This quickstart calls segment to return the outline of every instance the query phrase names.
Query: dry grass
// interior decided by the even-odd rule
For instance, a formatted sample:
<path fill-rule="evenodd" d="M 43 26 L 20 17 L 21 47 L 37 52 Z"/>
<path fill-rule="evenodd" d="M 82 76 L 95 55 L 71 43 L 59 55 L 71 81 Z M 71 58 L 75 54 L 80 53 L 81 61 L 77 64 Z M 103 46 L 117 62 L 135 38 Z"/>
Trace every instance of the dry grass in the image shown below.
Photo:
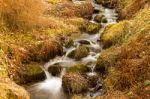
<path fill-rule="evenodd" d="M 0 19 L 1 20 L 3 21 L 3 25 L 4 24 L 9 27 L 9 28 L 14 30 L 21 29 L 32 29 L 34 27 L 40 26 L 43 15 L 43 11 L 45 10 L 45 7 L 42 5 L 45 4 L 41 1 L 43 0 L 2 0 L 1 2 Z"/>

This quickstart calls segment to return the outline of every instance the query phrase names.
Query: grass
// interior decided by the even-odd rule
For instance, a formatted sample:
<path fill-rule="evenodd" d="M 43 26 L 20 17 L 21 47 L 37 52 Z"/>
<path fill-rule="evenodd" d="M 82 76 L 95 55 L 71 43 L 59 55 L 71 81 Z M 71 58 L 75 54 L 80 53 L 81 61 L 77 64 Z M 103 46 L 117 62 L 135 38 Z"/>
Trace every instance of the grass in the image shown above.
<path fill-rule="evenodd" d="M 122 92 L 129 97 L 142 99 L 143 97 L 147 99 L 148 99 L 148 95 L 147 91 L 149 91 L 149 85 L 147 86 L 144 85 L 144 82 L 150 79 L 149 75 L 150 73 L 150 62 L 149 64 L 150 59 L 149 54 L 150 56 L 150 49 L 149 45 L 150 35 L 150 7 L 145 5 L 144 9 L 140 10 L 136 13 L 134 18 L 132 17 L 130 18 L 132 19 L 127 21 L 131 24 L 127 25 L 127 24 L 122 26 L 124 28 L 120 28 L 122 25 L 120 24 L 124 22 L 124 21 L 118 23 L 112 26 L 107 30 L 105 35 L 111 35 L 111 36 L 107 38 L 112 42 L 113 42 L 109 48 L 101 53 L 101 57 L 104 63 L 107 59 L 108 62 L 113 62 L 113 64 L 108 64 L 109 68 L 108 71 L 108 75 L 105 80 L 105 83 L 109 91 L 110 90 L 118 90 Z M 110 58 L 113 57 L 116 55 L 116 59 L 114 63 L 114 58 Z M 117 36 L 124 34 L 126 35 L 122 36 Z M 122 43 L 119 43 L 121 39 Z M 130 28 L 126 27 L 130 26 Z M 121 51 L 120 52 L 120 53 L 117 52 Z M 108 93 L 108 94 L 112 95 L 109 93 Z M 113 28 L 116 27 L 115 29 Z M 114 32 L 117 31 L 116 33 Z M 111 39 L 114 38 L 116 39 Z M 105 56 L 107 57 L 102 57 Z"/>

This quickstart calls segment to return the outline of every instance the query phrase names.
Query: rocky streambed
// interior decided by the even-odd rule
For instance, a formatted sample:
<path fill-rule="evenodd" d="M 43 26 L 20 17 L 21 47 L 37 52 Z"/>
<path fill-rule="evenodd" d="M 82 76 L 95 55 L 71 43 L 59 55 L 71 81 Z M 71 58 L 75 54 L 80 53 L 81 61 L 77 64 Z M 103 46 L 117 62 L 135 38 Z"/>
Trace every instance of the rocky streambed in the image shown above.
<path fill-rule="evenodd" d="M 103 78 L 105 78 L 105 70 L 106 68 L 102 66 L 98 66 L 97 59 L 100 55 L 100 51 L 102 50 L 102 46 L 100 38 L 101 33 L 103 32 L 106 26 L 106 25 L 116 23 L 117 18 L 117 14 L 115 10 L 104 7 L 96 2 L 95 1 L 91 1 L 93 5 L 94 9 L 94 11 L 92 17 L 86 25 L 81 27 L 81 36 L 73 40 L 72 39 L 68 39 L 63 45 L 63 53 L 65 53 L 61 56 L 58 56 L 53 59 L 52 59 L 43 66 L 41 66 L 41 67 L 45 73 L 46 77 L 47 78 L 43 81 L 39 82 L 28 87 L 28 90 L 30 94 L 31 99 L 66 99 L 72 95 L 73 94 L 82 94 L 86 97 L 94 97 L 105 94 L 105 89 L 103 83 Z M 76 0 L 73 0 L 74 3 L 81 3 L 85 1 Z"/>

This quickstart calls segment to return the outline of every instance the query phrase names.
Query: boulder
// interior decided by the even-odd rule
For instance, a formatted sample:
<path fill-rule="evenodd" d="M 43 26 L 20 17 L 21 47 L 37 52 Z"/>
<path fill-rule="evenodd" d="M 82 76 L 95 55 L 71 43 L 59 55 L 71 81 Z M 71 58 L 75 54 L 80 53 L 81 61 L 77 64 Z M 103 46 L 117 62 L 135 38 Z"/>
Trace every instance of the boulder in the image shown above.
<path fill-rule="evenodd" d="M 104 15 L 103 14 L 99 14 L 95 16 L 94 20 L 99 23 L 101 22 L 104 17 Z"/>
<path fill-rule="evenodd" d="M 66 92 L 69 94 L 80 93 L 81 93 L 86 90 L 87 90 L 88 86 L 88 82 L 87 81 L 81 74 L 77 73 L 66 73 L 63 77 L 62 84 L 63 88 L 65 91 Z"/>
<path fill-rule="evenodd" d="M 67 67 L 67 71 L 68 73 L 72 72 L 77 73 L 77 72 L 83 74 L 90 71 L 90 70 L 86 65 L 82 64 L 78 63 L 80 64 L 76 64 L 72 66 L 71 65 L 68 69 Z"/>
<path fill-rule="evenodd" d="M 48 72 L 52 74 L 54 76 L 60 76 L 61 70 L 62 72 L 62 68 L 59 64 L 55 64 L 53 65 L 48 68 Z"/>

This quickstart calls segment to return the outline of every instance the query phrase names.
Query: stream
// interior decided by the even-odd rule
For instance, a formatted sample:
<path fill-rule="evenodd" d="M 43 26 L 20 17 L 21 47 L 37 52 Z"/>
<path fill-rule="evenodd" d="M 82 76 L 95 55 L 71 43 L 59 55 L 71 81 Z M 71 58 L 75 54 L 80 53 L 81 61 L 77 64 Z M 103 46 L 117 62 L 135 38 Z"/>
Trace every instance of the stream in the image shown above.
<path fill-rule="evenodd" d="M 100 35 L 104 30 L 105 26 L 109 24 L 116 23 L 117 18 L 117 14 L 115 10 L 106 8 L 100 5 L 95 3 L 94 0 L 93 0 L 92 5 L 93 3 L 94 9 L 102 11 L 103 15 L 106 17 L 107 21 L 107 23 L 98 23 L 102 25 L 102 27 L 97 34 L 91 34 L 93 35 L 86 33 L 82 33 L 80 37 L 74 40 L 74 46 L 67 48 L 65 47 L 63 48 L 65 53 L 63 56 L 58 56 L 51 60 L 43 66 L 42 67 L 46 75 L 47 79 L 43 81 L 37 83 L 30 86 L 29 86 L 28 90 L 32 99 L 67 99 L 67 97 L 63 90 L 62 85 L 62 78 L 65 73 L 67 67 L 68 67 L 74 64 L 81 63 L 86 64 L 90 62 L 93 63 L 88 66 L 91 68 L 91 71 L 87 73 L 87 77 L 88 76 L 96 75 L 96 72 L 94 70 L 96 63 L 97 59 L 99 56 L 102 49 L 102 45 L 100 43 Z M 85 41 L 89 43 L 89 45 L 87 45 L 89 49 L 89 55 L 86 57 L 82 58 L 82 59 L 77 61 L 77 60 L 69 58 L 68 55 L 70 53 L 76 49 L 77 47 L 81 45 L 81 41 Z M 59 77 L 58 76 L 54 76 L 50 73 L 48 72 L 48 68 L 53 65 L 59 63 L 63 68 Z M 101 91 L 94 93 L 91 95 L 90 91 L 89 91 L 85 93 L 87 97 L 95 97 L 99 95 L 102 95 Z M 89 21 L 93 23 L 97 23 L 98 22 L 94 21 L 94 17 L 99 14 L 97 13 L 93 13 L 91 21 L 90 19 Z M 80 0 L 82 1 L 77 0 L 73 0 L 74 3 L 80 3 L 84 1 Z"/>

